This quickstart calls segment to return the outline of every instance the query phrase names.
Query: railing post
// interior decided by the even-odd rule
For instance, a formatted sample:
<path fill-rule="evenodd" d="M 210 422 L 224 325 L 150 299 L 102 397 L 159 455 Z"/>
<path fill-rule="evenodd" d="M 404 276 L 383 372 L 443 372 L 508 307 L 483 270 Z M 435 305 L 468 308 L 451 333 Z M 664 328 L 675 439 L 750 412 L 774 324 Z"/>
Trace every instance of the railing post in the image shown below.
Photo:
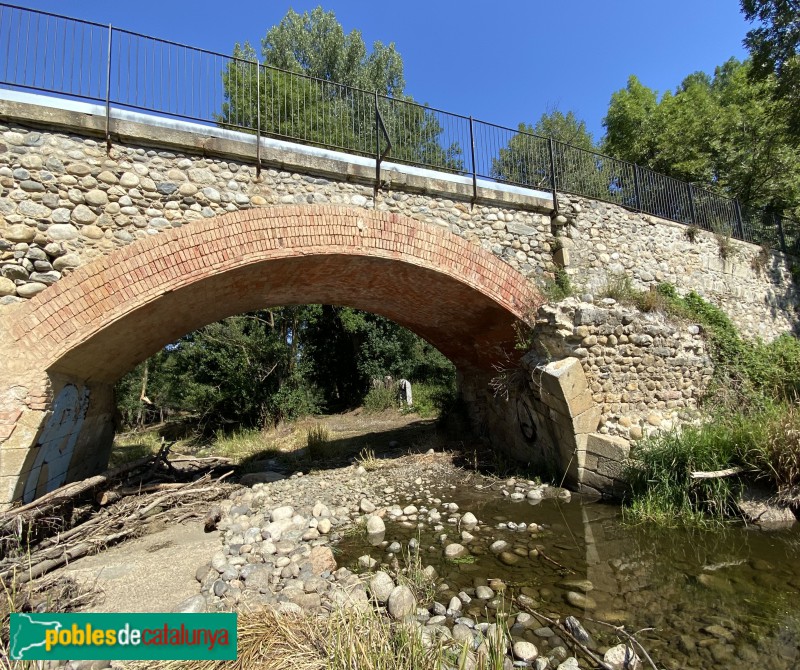
<path fill-rule="evenodd" d="M 469 116 L 469 122 L 471 153 L 472 181 L 473 189 L 473 197 L 472 204 L 474 205 L 477 200 L 477 187 L 476 172 L 475 149 L 474 126 L 473 116 Z"/>
<path fill-rule="evenodd" d="M 375 188 L 376 195 L 380 187 L 380 164 L 381 160 L 380 151 L 380 127 L 379 118 L 378 95 L 377 88 L 374 94 L 375 129 L 376 141 L 375 151 L 376 153 L 376 165 Z"/>
<path fill-rule="evenodd" d="M 552 137 L 548 137 L 549 164 L 550 172 L 550 179 L 552 191 L 553 206 L 554 212 L 557 216 L 559 213 L 559 209 L 557 197 L 556 172 L 555 169 L 554 143 Z"/>
<path fill-rule="evenodd" d="M 782 253 L 787 253 L 787 248 L 784 231 L 782 223 L 782 218 L 776 213 L 774 211 L 772 215 L 775 222 L 778 232 L 780 246 Z"/>
<path fill-rule="evenodd" d="M 257 61 L 255 62 L 257 77 L 257 96 L 256 100 L 257 118 L 256 134 L 257 138 L 256 151 L 256 179 L 260 178 L 261 170 L 261 143 L 260 124 L 261 118 L 260 111 L 260 78 L 261 66 Z"/>
<path fill-rule="evenodd" d="M 697 219 L 695 211 L 694 200 L 692 186 L 690 183 L 686 183 L 689 203 L 691 224 L 693 225 L 697 225 Z"/>
<path fill-rule="evenodd" d="M 109 23 L 108 30 L 107 70 L 106 93 L 106 141 L 107 153 L 110 154 L 111 148 L 110 123 L 110 89 L 111 69 L 112 47 L 113 30 L 111 22 Z"/>
<path fill-rule="evenodd" d="M 742 216 L 740 205 L 738 199 L 734 200 L 736 222 L 735 223 L 738 234 L 733 236 L 739 239 L 745 241 L 749 241 L 745 239 Z"/>
<path fill-rule="evenodd" d="M 636 208 L 640 213 L 642 210 L 640 188 L 639 167 L 635 162 L 633 165 L 634 171 L 634 182 L 635 198 Z"/>

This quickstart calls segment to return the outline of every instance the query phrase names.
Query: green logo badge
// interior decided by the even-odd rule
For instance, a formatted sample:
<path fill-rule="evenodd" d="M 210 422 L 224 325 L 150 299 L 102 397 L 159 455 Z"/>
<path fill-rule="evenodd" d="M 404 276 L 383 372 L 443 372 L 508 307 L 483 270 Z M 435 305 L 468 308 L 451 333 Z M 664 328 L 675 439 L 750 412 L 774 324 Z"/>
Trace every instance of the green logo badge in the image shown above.
<path fill-rule="evenodd" d="M 185 614 L 168 613 L 102 613 L 28 614 L 12 613 L 11 616 L 9 658 L 15 660 L 235 660 L 237 650 L 236 613 Z"/>

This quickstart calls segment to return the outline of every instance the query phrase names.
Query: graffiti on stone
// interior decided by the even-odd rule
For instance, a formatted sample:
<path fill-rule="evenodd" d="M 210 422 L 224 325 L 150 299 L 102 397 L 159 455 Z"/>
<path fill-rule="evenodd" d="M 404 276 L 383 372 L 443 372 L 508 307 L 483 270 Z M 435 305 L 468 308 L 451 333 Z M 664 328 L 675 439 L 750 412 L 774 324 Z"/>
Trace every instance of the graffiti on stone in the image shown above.
<path fill-rule="evenodd" d="M 68 383 L 55 398 L 51 415 L 36 445 L 36 457 L 32 468 L 27 477 L 23 493 L 23 502 L 29 502 L 37 496 L 55 489 L 62 485 L 65 481 L 74 450 L 88 409 L 90 392 L 88 388 L 80 389 L 74 385 Z"/>

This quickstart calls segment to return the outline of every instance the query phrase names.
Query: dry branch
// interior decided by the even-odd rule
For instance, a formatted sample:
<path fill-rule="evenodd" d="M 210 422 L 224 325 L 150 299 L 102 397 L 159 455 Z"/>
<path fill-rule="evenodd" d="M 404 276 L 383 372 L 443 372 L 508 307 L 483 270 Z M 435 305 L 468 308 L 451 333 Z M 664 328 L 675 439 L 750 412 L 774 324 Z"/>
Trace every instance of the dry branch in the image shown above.
<path fill-rule="evenodd" d="M 740 467 L 731 467 L 731 468 L 715 471 L 696 471 L 690 473 L 690 478 L 695 479 L 706 479 L 721 478 L 739 474 L 745 470 Z"/>

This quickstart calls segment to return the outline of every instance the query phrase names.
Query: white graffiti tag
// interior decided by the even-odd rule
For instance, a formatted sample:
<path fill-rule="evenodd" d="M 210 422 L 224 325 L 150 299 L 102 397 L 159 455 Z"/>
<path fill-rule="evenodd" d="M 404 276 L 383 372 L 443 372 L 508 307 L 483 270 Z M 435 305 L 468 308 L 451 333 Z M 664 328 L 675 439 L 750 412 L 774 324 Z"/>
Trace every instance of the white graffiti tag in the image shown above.
<path fill-rule="evenodd" d="M 71 384 L 67 384 L 58 395 L 53 404 L 53 411 L 39 439 L 37 446 L 38 451 L 32 468 L 27 478 L 23 494 L 23 502 L 29 502 L 38 495 L 54 490 L 64 483 L 75 446 L 79 437 L 89 404 L 89 388 L 81 390 Z M 45 490 L 38 490 L 43 486 Z"/>

